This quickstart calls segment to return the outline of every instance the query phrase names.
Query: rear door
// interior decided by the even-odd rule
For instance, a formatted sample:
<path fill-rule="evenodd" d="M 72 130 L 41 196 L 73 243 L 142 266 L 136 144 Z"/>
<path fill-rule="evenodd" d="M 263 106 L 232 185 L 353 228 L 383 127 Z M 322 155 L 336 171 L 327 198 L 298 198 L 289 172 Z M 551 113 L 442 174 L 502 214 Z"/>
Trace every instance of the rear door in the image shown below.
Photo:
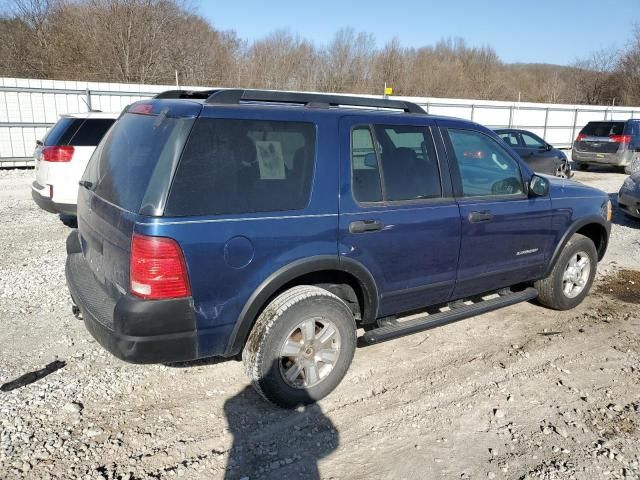
<path fill-rule="evenodd" d="M 339 252 L 341 256 L 355 260 L 367 268 L 374 277 L 378 286 L 380 300 L 379 317 L 445 301 L 449 298 L 454 285 L 460 245 L 460 220 L 458 206 L 453 198 L 446 163 L 442 150 L 438 155 L 433 136 L 433 121 L 425 117 L 406 117 L 372 123 L 370 115 L 344 117 L 340 124 L 341 166 L 341 183 L 339 233 Z"/>
<path fill-rule="evenodd" d="M 455 194 L 460 208 L 462 226 L 460 256 L 457 279 L 453 298 L 460 298 L 501 288 L 537 278 L 541 275 L 545 266 L 552 239 L 551 224 L 551 203 L 549 197 L 527 197 L 524 186 L 528 179 L 528 172 L 522 172 L 518 161 L 493 137 L 481 131 L 462 126 L 453 121 L 439 120 L 448 154 Z"/>

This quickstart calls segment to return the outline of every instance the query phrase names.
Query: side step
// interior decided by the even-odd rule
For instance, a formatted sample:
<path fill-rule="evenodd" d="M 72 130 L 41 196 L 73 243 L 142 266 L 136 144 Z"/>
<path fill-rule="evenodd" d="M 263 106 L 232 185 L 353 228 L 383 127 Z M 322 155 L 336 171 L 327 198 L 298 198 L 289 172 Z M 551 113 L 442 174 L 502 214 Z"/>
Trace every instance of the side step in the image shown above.
<path fill-rule="evenodd" d="M 532 300 L 538 296 L 538 292 L 533 286 L 519 292 L 498 293 L 499 297 L 480 301 L 471 305 L 463 304 L 447 311 L 431 314 L 427 314 L 410 320 L 395 322 L 368 331 L 361 337 L 363 343 L 368 344 L 378 343 L 437 327 L 518 303 Z"/>

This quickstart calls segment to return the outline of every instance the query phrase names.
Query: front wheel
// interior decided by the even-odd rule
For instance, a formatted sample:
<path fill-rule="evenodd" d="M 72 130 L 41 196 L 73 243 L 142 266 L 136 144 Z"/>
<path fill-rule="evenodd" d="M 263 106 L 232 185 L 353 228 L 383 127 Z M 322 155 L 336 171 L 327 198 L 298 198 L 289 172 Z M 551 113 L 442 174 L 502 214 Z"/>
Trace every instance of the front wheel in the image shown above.
<path fill-rule="evenodd" d="M 569 239 L 549 276 L 536 282 L 534 286 L 539 292 L 538 301 L 545 306 L 558 310 L 567 310 L 575 307 L 580 304 L 589 292 L 595 276 L 598 258 L 595 246 L 591 239 L 580 234 L 575 234 Z"/>
<path fill-rule="evenodd" d="M 254 387 L 261 396 L 272 403 L 285 408 L 292 408 L 299 405 L 312 403 L 329 394 L 342 380 L 353 358 L 356 344 L 356 328 L 352 312 L 342 300 L 330 292 L 315 286 L 296 286 L 282 293 L 267 306 L 258 318 L 250 334 L 242 354 L 245 369 Z"/>

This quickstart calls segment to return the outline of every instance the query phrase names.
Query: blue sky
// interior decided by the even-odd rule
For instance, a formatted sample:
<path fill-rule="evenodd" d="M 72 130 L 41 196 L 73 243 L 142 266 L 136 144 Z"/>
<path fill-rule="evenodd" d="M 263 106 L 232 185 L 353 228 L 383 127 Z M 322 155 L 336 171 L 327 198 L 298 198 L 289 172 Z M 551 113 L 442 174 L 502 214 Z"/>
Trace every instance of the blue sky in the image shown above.
<path fill-rule="evenodd" d="M 256 40 L 278 28 L 285 28 L 319 44 L 327 43 L 340 27 L 352 27 L 357 31 L 374 33 L 379 46 L 396 35 L 404 46 L 431 45 L 445 37 L 462 37 L 472 46 L 491 45 L 505 62 L 536 62 L 569 64 L 592 51 L 604 48 L 621 48 L 630 40 L 633 21 L 640 24 L 640 0 L 626 0 L 619 2 L 580 0 L 541 0 L 524 2 L 512 0 L 458 0 L 442 1 L 396 0 L 387 2 L 355 0 L 234 0 L 200 0 L 198 11 L 218 29 L 234 29 L 242 39 Z"/>

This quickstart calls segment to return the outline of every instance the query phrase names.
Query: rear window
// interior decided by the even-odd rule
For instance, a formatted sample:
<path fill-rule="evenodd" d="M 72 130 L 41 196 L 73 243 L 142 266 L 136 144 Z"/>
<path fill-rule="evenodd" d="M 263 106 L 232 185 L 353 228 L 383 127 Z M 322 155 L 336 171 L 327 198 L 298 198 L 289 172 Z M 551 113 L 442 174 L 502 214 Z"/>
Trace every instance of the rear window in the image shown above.
<path fill-rule="evenodd" d="M 315 127 L 312 123 L 273 121 L 200 118 L 195 123 L 176 172 L 164 213 L 169 216 L 212 215 L 249 213 L 303 209 L 309 201 L 315 154 Z"/>
<path fill-rule="evenodd" d="M 606 122 L 590 122 L 582 129 L 580 133 L 588 136 L 601 137 L 607 137 L 611 135 L 619 135 L 623 134 L 625 122 Z"/>
<path fill-rule="evenodd" d="M 82 179 L 91 183 L 95 193 L 102 198 L 120 207 L 133 212 L 139 212 L 144 209 L 151 214 L 159 207 L 157 202 L 161 192 L 165 191 L 171 177 L 171 173 L 178 159 L 186 138 L 194 120 L 193 118 L 177 118 L 167 117 L 166 112 L 159 115 L 142 115 L 127 113 L 118 120 L 94 153 Z"/>
<path fill-rule="evenodd" d="M 84 120 L 75 118 L 63 117 L 50 129 L 43 141 L 45 146 L 68 145 L 70 140 L 82 124 Z"/>
<path fill-rule="evenodd" d="M 97 146 L 108 130 L 114 122 L 114 119 L 83 119 L 66 117 L 60 119 L 47 134 L 43 142 L 45 146 L 63 145 L 84 146 Z"/>
<path fill-rule="evenodd" d="M 75 146 L 97 146 L 114 122 L 114 119 L 93 119 L 89 118 L 82 123 L 68 143 L 69 144 Z"/>

